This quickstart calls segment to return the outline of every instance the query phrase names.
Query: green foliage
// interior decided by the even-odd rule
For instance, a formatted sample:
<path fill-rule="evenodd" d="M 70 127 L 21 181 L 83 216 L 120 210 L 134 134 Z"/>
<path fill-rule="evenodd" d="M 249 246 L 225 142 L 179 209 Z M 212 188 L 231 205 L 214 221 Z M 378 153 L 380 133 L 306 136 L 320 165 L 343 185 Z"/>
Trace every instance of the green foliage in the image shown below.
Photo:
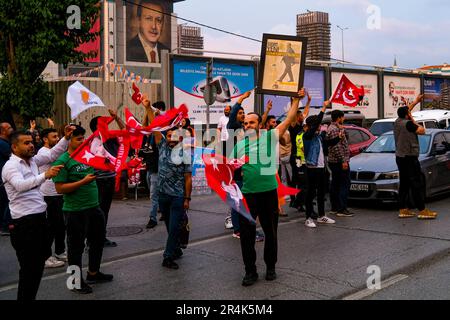
<path fill-rule="evenodd" d="M 70 63 L 81 63 L 87 58 L 96 56 L 94 52 L 86 54 L 75 50 L 80 44 L 94 40 L 99 34 L 89 32 L 95 22 L 99 17 L 101 7 L 98 0 L 0 0 L 0 113 L 16 113 L 27 119 L 32 118 L 50 116 L 52 112 L 51 108 L 53 96 L 40 76 L 50 60 L 66 66 Z M 67 21 L 73 12 L 67 13 L 67 8 L 72 5 L 76 5 L 80 8 L 81 18 L 81 28 L 71 30 L 67 29 Z"/>

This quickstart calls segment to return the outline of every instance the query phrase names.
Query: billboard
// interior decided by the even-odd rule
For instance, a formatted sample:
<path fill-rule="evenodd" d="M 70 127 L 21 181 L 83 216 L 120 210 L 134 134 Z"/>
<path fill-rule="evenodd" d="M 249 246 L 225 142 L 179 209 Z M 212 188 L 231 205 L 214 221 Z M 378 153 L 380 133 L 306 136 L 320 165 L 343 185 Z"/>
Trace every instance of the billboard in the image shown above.
<path fill-rule="evenodd" d="M 306 68 L 305 73 L 304 86 L 309 93 L 312 99 L 311 107 L 321 108 L 325 99 L 325 73 L 323 70 L 307 69 Z M 269 100 L 272 100 L 273 104 L 271 115 L 278 117 L 283 115 L 289 111 L 290 105 L 290 97 L 268 95 L 264 95 L 264 108 Z M 306 105 L 307 100 L 306 98 L 301 102 Z"/>
<path fill-rule="evenodd" d="M 197 60 L 189 59 L 174 58 L 172 67 L 173 73 L 173 89 L 174 105 L 178 106 L 184 103 L 189 107 L 189 117 L 193 124 L 206 124 L 206 104 L 203 97 L 203 93 L 206 82 L 206 77 L 207 59 L 201 59 Z M 215 103 L 210 106 L 210 124 L 217 124 L 223 113 L 224 108 L 228 105 L 233 106 L 238 100 L 242 94 L 255 88 L 255 65 L 251 62 L 247 62 L 214 60 L 213 67 L 213 80 L 217 85 L 218 92 Z M 255 96 L 253 93 L 243 104 L 246 113 L 254 111 L 255 100 Z"/>
<path fill-rule="evenodd" d="M 149 63 L 160 64 L 161 58 L 161 50 L 171 50 L 171 18 L 168 14 L 172 13 L 173 6 L 172 2 L 157 0 L 129 0 L 126 5 L 126 20 L 125 24 L 126 62 Z"/>
<path fill-rule="evenodd" d="M 347 111 L 347 110 L 356 111 L 360 111 L 368 119 L 379 119 L 378 108 L 378 77 L 376 74 L 372 74 L 332 72 L 331 77 L 331 82 L 332 92 L 335 91 L 340 81 L 343 74 L 345 74 L 352 83 L 359 87 L 364 86 L 365 92 L 365 96 L 363 100 L 354 108 L 334 103 L 332 104 L 332 108 Z"/>
<path fill-rule="evenodd" d="M 397 118 L 397 109 L 403 106 L 407 106 L 412 103 L 415 99 L 421 92 L 421 82 L 420 78 L 412 77 L 390 76 L 384 76 L 384 118 Z M 420 103 L 415 110 L 420 110 Z"/>
<path fill-rule="evenodd" d="M 450 100 L 448 96 L 448 90 L 442 90 L 446 88 L 450 88 L 450 78 L 435 78 L 425 77 L 424 82 L 424 102 L 423 109 L 441 109 L 447 107 L 445 102 Z M 443 91 L 445 92 L 443 96 Z"/>
<path fill-rule="evenodd" d="M 93 51 L 97 52 L 97 56 L 93 58 L 85 59 L 84 62 L 89 63 L 100 63 L 101 61 L 101 54 L 100 50 L 101 44 L 101 35 L 100 35 L 93 41 L 87 42 L 80 45 L 76 50 L 80 52 L 87 53 Z M 100 24 L 100 19 L 97 19 L 96 21 L 90 30 L 90 33 L 95 33 L 100 32 L 101 25 Z"/>

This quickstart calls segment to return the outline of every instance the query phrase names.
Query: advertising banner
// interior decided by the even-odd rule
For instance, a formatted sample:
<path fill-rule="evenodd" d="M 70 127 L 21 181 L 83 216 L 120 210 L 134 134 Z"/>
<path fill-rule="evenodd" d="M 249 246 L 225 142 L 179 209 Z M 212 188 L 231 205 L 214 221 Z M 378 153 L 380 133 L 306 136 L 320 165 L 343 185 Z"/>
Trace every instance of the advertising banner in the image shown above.
<path fill-rule="evenodd" d="M 391 76 L 384 76 L 384 118 L 397 118 L 397 109 L 403 106 L 407 106 L 412 103 L 415 99 L 421 92 L 421 82 L 420 78 L 411 77 Z M 420 110 L 421 105 L 420 104 L 415 108 L 415 112 L 416 111 Z"/>
<path fill-rule="evenodd" d="M 165 13 L 172 13 L 173 6 L 172 2 L 157 0 L 134 0 L 135 5 L 128 3 L 126 5 L 126 59 L 127 63 L 132 62 L 161 64 L 161 50 L 171 50 L 171 18 Z"/>
<path fill-rule="evenodd" d="M 173 75 L 174 105 L 178 106 L 184 103 L 188 106 L 190 119 L 192 124 L 206 124 L 206 110 L 207 106 L 204 100 L 203 93 L 205 88 L 206 80 L 207 59 L 197 61 L 193 60 L 173 59 Z M 224 108 L 228 105 L 233 106 L 244 93 L 255 88 L 255 65 L 252 63 L 227 62 L 215 60 L 213 64 L 213 82 L 216 83 L 217 91 L 216 102 L 210 106 L 210 124 L 217 124 L 223 113 Z M 255 103 L 255 93 L 245 100 L 243 107 L 246 113 L 253 112 Z"/>
<path fill-rule="evenodd" d="M 423 109 L 444 109 L 448 108 L 448 103 L 450 100 L 450 78 L 427 78 L 427 76 L 424 80 L 424 95 L 425 93 Z"/>
<path fill-rule="evenodd" d="M 332 72 L 331 79 L 332 92 L 335 91 L 341 79 L 343 74 L 345 74 L 349 80 L 353 83 L 358 87 L 363 86 L 365 91 L 364 93 L 365 95 L 363 100 L 355 107 L 350 107 L 339 104 L 333 103 L 332 106 L 333 109 L 337 109 L 345 111 L 349 110 L 354 111 L 359 111 L 368 119 L 378 119 L 378 76 L 375 74 L 345 73 L 339 72 Z"/>
<path fill-rule="evenodd" d="M 307 91 L 310 95 L 312 99 L 311 108 L 321 108 L 325 99 L 325 72 L 322 70 L 306 69 L 305 72 L 304 86 Z M 272 100 L 273 104 L 272 110 L 270 114 L 278 117 L 283 115 L 289 111 L 290 105 L 290 97 L 268 95 L 264 95 L 264 108 L 269 100 Z M 307 97 L 301 102 L 306 106 L 307 101 Z"/>
<path fill-rule="evenodd" d="M 100 63 L 101 61 L 101 52 L 100 48 L 101 44 L 101 35 L 100 35 L 93 41 L 84 43 L 79 46 L 76 50 L 80 52 L 87 53 L 91 53 L 89 52 L 93 51 L 97 52 L 97 56 L 93 58 L 89 58 L 84 60 L 84 62 L 89 63 Z M 90 33 L 93 33 L 100 32 L 101 25 L 100 24 L 100 19 L 97 19 L 93 26 L 90 30 Z"/>

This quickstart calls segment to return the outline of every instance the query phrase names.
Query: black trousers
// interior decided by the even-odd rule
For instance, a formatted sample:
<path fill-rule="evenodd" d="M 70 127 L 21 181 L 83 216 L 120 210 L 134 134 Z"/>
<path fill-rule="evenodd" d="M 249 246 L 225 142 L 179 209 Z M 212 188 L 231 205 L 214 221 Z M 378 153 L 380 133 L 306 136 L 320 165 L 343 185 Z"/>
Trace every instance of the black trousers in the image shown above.
<path fill-rule="evenodd" d="M 96 181 L 97 183 L 99 195 L 99 199 L 100 207 L 104 214 L 105 220 L 105 229 L 107 224 L 108 220 L 109 213 L 111 206 L 115 190 L 115 179 L 113 176 L 112 178 L 100 179 Z"/>
<path fill-rule="evenodd" d="M 425 209 L 424 188 L 424 181 L 423 181 L 420 163 L 417 157 L 397 157 L 396 160 L 400 175 L 399 203 L 400 209 L 407 209 L 405 208 L 413 209 L 411 203 L 414 203 L 416 207 L 419 211 L 423 211 Z M 412 199 L 409 198 L 411 195 Z"/>
<path fill-rule="evenodd" d="M 51 248 L 53 241 L 55 244 L 55 254 L 61 254 L 65 252 L 66 244 L 65 246 L 66 230 L 63 211 L 62 210 L 64 201 L 62 196 L 52 196 L 48 197 L 44 197 L 44 199 L 47 204 L 47 218 L 49 230 L 49 244 Z"/>
<path fill-rule="evenodd" d="M 64 212 L 66 217 L 67 225 L 68 258 L 68 262 L 70 266 L 76 265 L 82 268 L 82 256 L 84 251 L 86 237 L 89 243 L 89 272 L 95 272 L 99 271 L 103 252 L 105 233 L 105 220 L 103 212 L 99 207 L 93 208 L 77 212 Z"/>
<path fill-rule="evenodd" d="M 278 199 L 277 190 L 272 191 L 252 194 L 245 194 L 244 196 L 246 200 L 252 216 L 255 220 L 258 216 L 260 223 L 265 235 L 264 252 L 264 260 L 268 269 L 274 269 L 277 262 L 277 232 L 279 215 L 278 214 Z M 240 238 L 242 254 L 246 273 L 251 273 L 256 272 L 256 252 L 255 248 L 256 226 L 241 215 L 239 215 L 240 231 Z"/>
<path fill-rule="evenodd" d="M 51 254 L 51 250 L 48 239 L 48 226 L 45 213 L 39 213 L 26 216 L 12 221 L 11 236 L 11 243 L 16 252 L 20 267 L 19 274 L 19 282 L 17 299 L 20 301 L 26 301 L 35 300 L 43 273 L 45 262 Z"/>
<path fill-rule="evenodd" d="M 321 217 L 325 216 L 325 168 L 307 168 L 307 179 L 308 183 L 306 201 L 306 218 L 317 219 Z M 314 210 L 313 201 L 317 195 L 317 200 L 318 214 Z"/>
<path fill-rule="evenodd" d="M 291 184 L 289 184 L 290 187 L 299 189 L 302 191 L 295 196 L 291 196 L 291 203 L 293 203 L 293 207 L 297 208 L 304 205 L 306 201 L 307 178 L 306 170 L 306 166 L 302 166 L 298 169 L 296 162 L 296 157 L 291 157 L 291 162 L 292 170 L 293 174 Z"/>
<path fill-rule="evenodd" d="M 330 192 L 330 197 L 331 201 L 332 211 L 338 211 L 340 212 L 347 209 L 348 199 L 349 194 L 350 190 L 351 181 L 350 176 L 350 170 L 343 170 L 342 163 L 328 163 L 331 171 L 332 177 Z"/>

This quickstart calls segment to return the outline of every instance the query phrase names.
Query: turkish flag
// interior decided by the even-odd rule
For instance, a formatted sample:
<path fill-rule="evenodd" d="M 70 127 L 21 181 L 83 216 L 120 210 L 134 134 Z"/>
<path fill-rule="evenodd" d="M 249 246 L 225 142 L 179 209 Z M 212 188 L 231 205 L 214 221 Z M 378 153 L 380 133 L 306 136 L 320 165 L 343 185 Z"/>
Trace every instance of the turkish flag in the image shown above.
<path fill-rule="evenodd" d="M 344 75 L 343 75 L 332 97 L 331 102 L 351 107 L 356 107 L 360 101 L 364 98 L 364 87 L 359 88 L 355 85 Z"/>
<path fill-rule="evenodd" d="M 149 131 L 153 132 L 154 131 L 161 132 L 166 131 L 170 129 L 179 125 L 183 119 L 188 118 L 188 109 L 186 105 L 182 104 L 179 108 L 175 108 L 168 110 L 165 114 L 157 116 L 152 122 L 149 126 L 144 128 L 144 131 Z"/>
<path fill-rule="evenodd" d="M 134 92 L 132 95 L 132 100 L 138 105 L 140 105 L 142 103 L 142 99 L 143 97 L 141 93 L 139 88 L 136 85 L 134 81 L 132 84 L 132 88 Z"/>
<path fill-rule="evenodd" d="M 125 130 L 109 131 L 108 125 L 112 119 L 109 117 L 102 117 L 98 119 L 98 128 L 89 138 L 84 141 L 82 145 L 75 150 L 71 155 L 72 158 L 77 161 L 98 170 L 107 171 L 112 171 L 116 172 L 116 191 L 118 190 L 120 183 L 120 178 L 122 170 L 127 169 L 127 165 L 126 160 L 129 152 L 130 142 L 129 132 Z M 113 154 L 107 151 L 103 143 L 110 139 L 117 139 L 118 147 L 115 153 Z"/>
<path fill-rule="evenodd" d="M 125 108 L 126 127 L 128 131 L 130 134 L 130 139 L 131 147 L 134 149 L 139 149 L 142 147 L 143 139 L 143 135 L 149 135 L 151 132 L 144 131 L 142 125 L 137 119 L 129 110 L 128 108 Z"/>
<path fill-rule="evenodd" d="M 279 198 L 283 198 L 286 196 L 296 196 L 299 192 L 300 194 L 301 190 L 293 188 L 283 185 L 280 178 L 278 174 L 276 174 L 277 181 L 278 183 L 278 187 L 277 191 L 278 195 Z"/>
<path fill-rule="evenodd" d="M 235 170 L 244 164 L 243 160 L 240 164 L 237 160 L 230 161 L 226 158 L 220 155 L 203 154 L 202 158 L 205 164 L 205 170 L 207 182 L 211 189 L 215 191 L 220 198 L 230 207 L 237 211 L 251 222 L 256 224 L 256 222 L 251 215 L 246 201 L 239 187 L 233 179 Z"/>

